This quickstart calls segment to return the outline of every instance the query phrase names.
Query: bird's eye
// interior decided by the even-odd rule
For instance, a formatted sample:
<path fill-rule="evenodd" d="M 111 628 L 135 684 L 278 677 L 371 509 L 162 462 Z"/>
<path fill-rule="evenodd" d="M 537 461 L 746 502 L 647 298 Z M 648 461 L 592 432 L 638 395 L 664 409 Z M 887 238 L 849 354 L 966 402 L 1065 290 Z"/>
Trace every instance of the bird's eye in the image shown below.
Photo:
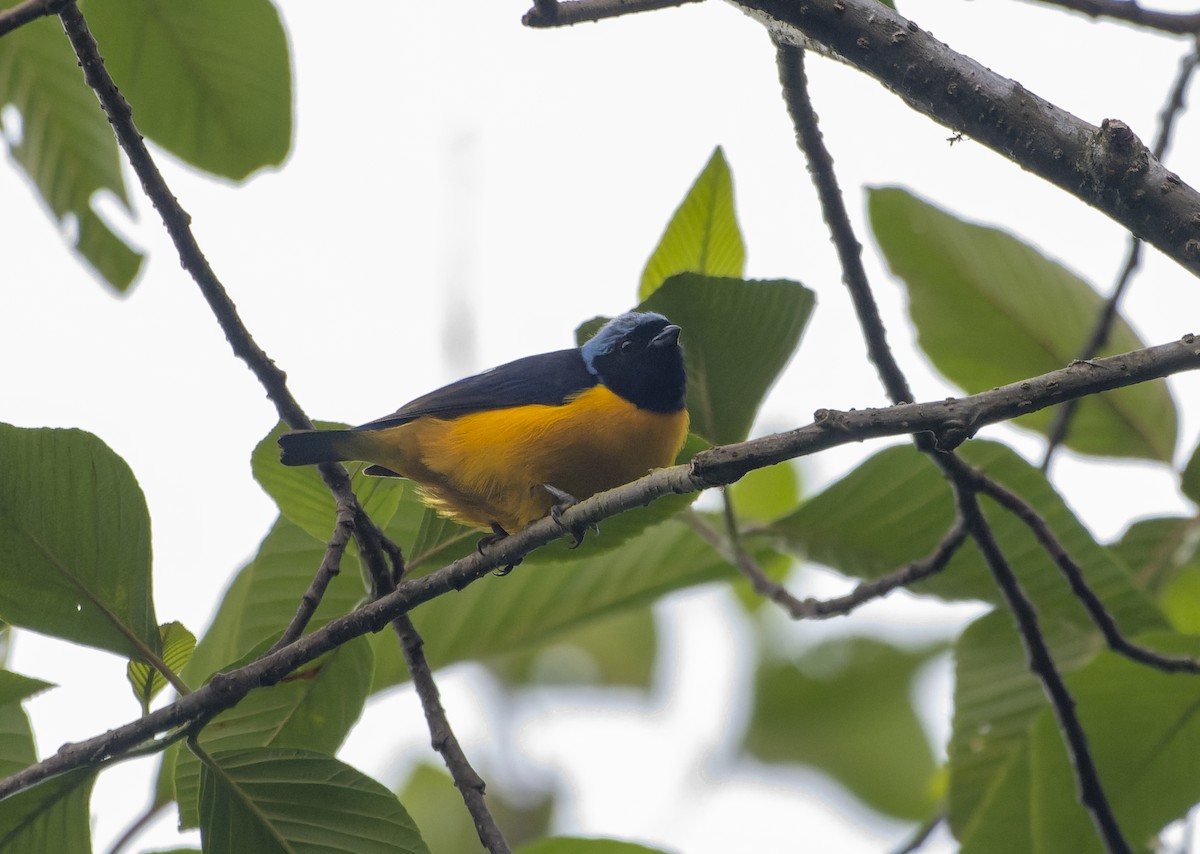
<path fill-rule="evenodd" d="M 634 348 L 634 343 L 629 340 L 623 340 L 619 346 L 619 352 L 624 355 L 630 354 Z"/>

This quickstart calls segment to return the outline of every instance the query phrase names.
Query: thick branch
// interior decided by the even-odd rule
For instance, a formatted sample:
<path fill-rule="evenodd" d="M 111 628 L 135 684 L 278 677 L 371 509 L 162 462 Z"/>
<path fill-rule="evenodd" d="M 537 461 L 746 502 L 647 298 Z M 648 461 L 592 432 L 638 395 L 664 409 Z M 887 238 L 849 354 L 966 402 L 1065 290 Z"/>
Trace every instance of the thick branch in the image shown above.
<path fill-rule="evenodd" d="M 766 25 L 777 42 L 803 45 L 808 39 L 829 47 L 852 65 L 878 79 L 919 112 L 982 143 L 1021 166 L 1097 208 L 1195 274 L 1200 274 L 1200 194 L 1160 164 L 1124 122 L 1107 118 L 1099 129 L 1043 100 L 1014 81 L 1004 77 L 946 46 L 920 27 L 875 0 L 731 0 Z"/>
<path fill-rule="evenodd" d="M 1200 341 L 1190 334 L 1181 341 L 1072 366 L 1033 379 L 961 399 L 846 412 L 820 410 L 818 423 L 787 432 L 699 453 L 690 464 L 657 471 L 633 483 L 589 498 L 563 512 L 561 523 L 545 518 L 513 535 L 430 574 L 398 584 L 395 591 L 329 623 L 292 644 L 242 668 L 218 675 L 193 693 L 138 720 L 77 744 L 64 746 L 57 754 L 0 781 L 1 799 L 49 777 L 123 753 L 164 732 L 231 707 L 255 687 L 274 684 L 295 669 L 357 636 L 383 629 L 398 616 L 435 597 L 467 586 L 497 567 L 515 564 L 526 553 L 564 535 L 565 530 L 585 527 L 668 494 L 682 494 L 734 482 L 751 470 L 839 445 L 877 437 L 927 431 L 956 446 L 982 426 L 1077 397 L 1200 367 Z"/>
<path fill-rule="evenodd" d="M 0 37 L 21 26 L 41 18 L 59 14 L 69 0 L 26 0 L 18 5 L 0 11 Z"/>

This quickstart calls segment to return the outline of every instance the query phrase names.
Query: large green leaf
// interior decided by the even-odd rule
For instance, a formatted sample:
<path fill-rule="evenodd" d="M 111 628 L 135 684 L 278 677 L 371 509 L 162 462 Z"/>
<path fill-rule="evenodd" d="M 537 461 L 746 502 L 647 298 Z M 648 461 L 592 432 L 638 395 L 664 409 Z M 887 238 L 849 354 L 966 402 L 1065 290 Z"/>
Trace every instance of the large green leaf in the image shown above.
<path fill-rule="evenodd" d="M 86 854 L 91 851 L 89 800 L 95 777 L 95 769 L 82 768 L 49 779 L 0 802 L 0 851 L 22 854 L 40 854 L 44 852 L 70 852 L 74 854 Z"/>
<path fill-rule="evenodd" d="M 281 164 L 290 149 L 292 125 L 291 71 L 287 37 L 274 5 L 266 0 L 92 0 L 83 6 L 113 77 L 133 107 L 140 132 L 199 169 L 240 180 L 261 167 Z"/>
<path fill-rule="evenodd" d="M 473 852 L 480 848 L 478 834 L 451 777 L 444 769 L 422 762 L 416 766 L 400 791 L 400 800 L 421 829 L 427 845 L 434 854 L 453 854 L 457 852 Z M 552 796 L 548 794 L 537 798 L 526 796 L 518 803 L 510 802 L 490 777 L 487 792 L 488 807 L 510 846 L 518 846 L 527 841 L 543 836 L 547 830 L 554 804 Z"/>
<path fill-rule="evenodd" d="M 279 460 L 278 438 L 287 428 L 279 424 L 252 450 L 251 465 L 255 479 L 279 507 L 283 515 L 320 541 L 328 541 L 334 527 L 336 503 L 315 466 L 283 466 Z M 409 482 L 398 478 L 369 477 L 361 473 L 366 464 L 362 462 L 344 463 L 352 478 L 352 487 L 364 509 L 379 526 L 386 526 L 395 512 Z M 323 429 L 342 429 L 347 425 L 318 421 L 316 427 Z"/>
<path fill-rule="evenodd" d="M 0 105 L 12 104 L 21 113 L 19 143 L 10 147 L 13 160 L 28 174 L 55 218 L 68 234 L 73 230 L 64 225 L 69 216 L 78 225 L 74 248 L 106 282 L 123 293 L 134 281 L 143 258 L 101 220 L 91 205 L 97 193 L 108 190 L 122 207 L 129 209 L 116 140 L 91 90 L 85 84 L 75 56 L 56 18 L 30 22 L 0 39 Z M 5 130 L 11 135 L 18 131 L 9 125 Z"/>
<path fill-rule="evenodd" d="M 430 854 L 416 827 L 394 794 L 377 782 L 332 757 L 303 750 L 254 749 L 210 754 L 204 765 L 200 791 L 202 847 L 207 854 L 229 854 L 287 852 L 303 854 L 338 851 L 359 854 Z"/>
<path fill-rule="evenodd" d="M 574 561 L 525 563 L 503 578 L 488 577 L 451 596 L 441 596 L 416 608 L 411 617 L 425 639 L 425 650 L 431 664 L 437 668 L 462 660 L 485 659 L 515 650 L 532 648 L 581 626 L 586 620 L 647 604 L 667 592 L 732 575 L 733 569 L 689 527 L 679 521 L 667 520 L 613 550 L 590 555 L 585 541 Z M 377 666 L 374 691 L 408 679 L 395 639 L 383 633 L 374 637 Z"/>
<path fill-rule="evenodd" d="M 1031 779 L 1029 741 L 1031 729 L 1047 703 L 1039 681 L 1030 673 L 1026 656 L 1008 612 L 996 611 L 977 619 L 960 635 L 955 648 L 955 677 L 953 726 L 948 751 L 949 780 L 947 814 L 951 828 L 966 854 L 1006 854 L 1013 851 L 1031 851 Z M 1056 664 L 1062 673 L 1076 670 L 1094 657 L 1101 645 L 1096 633 L 1067 621 L 1043 619 L 1040 626 L 1051 644 Z"/>
<path fill-rule="evenodd" d="M 280 748 L 301 748 L 333 755 L 361 713 L 370 688 L 372 657 L 369 641 L 357 637 L 279 684 L 254 691 L 238 704 L 215 718 L 200 732 L 199 744 L 209 752 L 265 747 Z M 180 752 L 175 769 L 175 792 L 179 806 L 181 827 L 194 827 L 199 820 L 196 797 L 200 787 L 200 764 L 192 752 Z"/>
<path fill-rule="evenodd" d="M 1181 475 L 1181 491 L 1194 503 L 1200 506 L 1200 445 L 1192 453 Z"/>
<path fill-rule="evenodd" d="M 1200 679 L 1167 674 L 1107 652 L 1067 679 L 1088 739 L 1089 748 L 1124 836 L 1139 850 L 1167 823 L 1185 816 L 1200 797 L 1200 780 L 1195 761 L 1200 751 Z M 1033 842 L 1032 852 L 1086 854 L 1104 851 L 1090 818 L 1078 802 L 1075 779 L 1058 726 L 1049 709 L 1042 710 L 1032 735 L 1031 786 Z M 1141 639 L 1151 646 L 1193 656 L 1200 654 L 1200 641 L 1161 634 Z"/>
<path fill-rule="evenodd" d="M 1085 282 L 1032 247 L 999 230 L 963 222 L 899 189 L 874 189 L 869 192 L 869 209 L 873 233 L 893 272 L 905 282 L 920 344 L 939 371 L 968 392 L 975 393 L 1061 368 L 1077 356 L 1103 306 L 1103 299 Z M 1164 380 L 1158 380 L 1088 398 L 1077 406 L 1065 444 L 1081 453 L 1171 461 L 1176 443 L 1177 411 Z M 1121 353 L 1145 346 L 1128 325 L 1119 317 L 1100 356 Z M 1054 410 L 1046 409 L 1017 419 L 1014 423 L 1045 433 L 1054 419 Z"/>
<path fill-rule="evenodd" d="M 740 278 L 744 272 L 745 248 L 735 214 L 732 177 L 721 147 L 717 148 L 674 214 L 643 272 L 638 293 L 639 299 L 644 300 L 670 277 L 679 273 L 690 272 L 708 276 Z"/>
<path fill-rule="evenodd" d="M 770 528 L 803 555 L 848 575 L 873 579 L 929 554 L 954 521 L 952 491 L 934 464 L 909 445 L 886 448 Z M 1040 472 L 1004 445 L 975 439 L 958 451 L 965 459 L 1020 496 L 1045 519 L 1092 586 L 1127 633 L 1163 627 L 1162 618 L 1146 596 L 1133 583 L 1124 566 L 1108 550 L 1098 545 Z M 1083 626 L 1091 623 L 1058 570 L 1026 526 L 1013 516 L 984 499 L 984 511 L 1003 550 L 1025 589 L 1045 616 Z M 953 600 L 1002 601 L 991 576 L 976 548 L 968 541 L 940 574 L 913 586 L 914 592 L 932 594 Z"/>
<path fill-rule="evenodd" d="M 912 701 L 914 676 L 943 646 L 938 644 L 908 651 L 871 638 L 853 637 L 826 642 L 807 651 L 795 661 L 761 660 L 756 673 L 751 718 L 745 737 L 745 748 L 761 760 L 769 762 L 793 762 L 811 765 L 825 771 L 871 807 L 885 814 L 915 821 L 929 819 L 940 799 L 935 758 Z"/>
<path fill-rule="evenodd" d="M 21 701 L 52 686 L 44 681 L 0 669 L 0 778 L 17 772 L 37 761 L 33 736 L 26 713 L 21 706 Z"/>
<path fill-rule="evenodd" d="M 0 424 L 0 551 L 0 617 L 9 623 L 131 657 L 149 651 L 157 654 L 160 640 L 151 597 L 149 516 L 141 490 L 127 464 L 94 435 L 78 430 L 26 429 Z"/>

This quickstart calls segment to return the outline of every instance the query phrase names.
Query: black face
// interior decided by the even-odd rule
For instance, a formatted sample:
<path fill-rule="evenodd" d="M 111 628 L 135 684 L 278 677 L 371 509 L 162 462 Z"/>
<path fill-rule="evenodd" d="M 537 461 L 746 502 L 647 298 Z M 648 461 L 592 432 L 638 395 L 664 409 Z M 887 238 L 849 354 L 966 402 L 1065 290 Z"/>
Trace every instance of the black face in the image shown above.
<path fill-rule="evenodd" d="M 620 337 L 608 351 L 593 356 L 593 368 L 603 383 L 613 391 L 641 408 L 659 412 L 677 412 L 685 407 L 686 371 L 679 339 L 680 329 L 659 316 L 647 316 Z"/>

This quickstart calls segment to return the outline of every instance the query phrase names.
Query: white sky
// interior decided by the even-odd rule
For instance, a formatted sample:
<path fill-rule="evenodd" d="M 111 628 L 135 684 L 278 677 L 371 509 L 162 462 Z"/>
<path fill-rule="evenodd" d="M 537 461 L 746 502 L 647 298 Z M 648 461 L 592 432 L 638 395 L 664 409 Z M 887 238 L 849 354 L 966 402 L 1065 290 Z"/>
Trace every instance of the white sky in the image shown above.
<path fill-rule="evenodd" d="M 341 16 L 324 4 L 283 3 L 295 59 L 295 151 L 286 166 L 235 188 L 191 173 L 164 154 L 159 160 L 204 249 L 258 341 L 289 375 L 292 390 L 313 417 L 362 422 L 457 376 L 525 354 L 567 346 L 580 320 L 631 307 L 642 265 L 682 195 L 718 143 L 732 166 L 751 276 L 797 278 L 818 292 L 818 307 L 797 359 L 771 399 L 758 432 L 806 423 L 816 408 L 878 405 L 885 401 L 864 351 L 780 96 L 771 46 L 763 30 L 730 6 L 714 2 L 562 30 L 533 32 L 519 26 L 525 2 L 398 3 L 363 2 Z M 75 426 L 97 433 L 130 463 L 147 496 L 153 521 L 157 615 L 202 631 L 232 573 L 254 552 L 275 513 L 249 474 L 249 451 L 276 421 L 263 392 L 231 352 L 133 180 L 135 219 L 115 215 L 116 226 L 150 254 L 142 277 L 128 298 L 116 300 L 63 251 L 59 235 L 21 175 L 0 168 L 5 271 L 0 298 L 0 420 L 24 426 Z M 513 710 L 520 724 L 515 744 L 494 744 L 487 683 L 460 667 L 441 677 L 451 718 L 483 771 L 505 762 L 500 779 L 559 776 L 569 790 L 555 830 L 623 836 L 685 852 L 792 851 L 801 832 L 814 850 L 882 852 L 907 835 L 906 827 L 876 822 L 820 775 L 763 770 L 733 757 L 748 675 L 738 654 L 749 642 L 734 610 L 712 590 L 678 595 L 663 610 L 668 628 L 658 687 L 649 700 L 598 701 L 589 693 L 542 693 Z M 949 132 L 913 112 L 867 77 L 825 59 L 809 60 L 812 89 L 894 344 L 921 400 L 950 392 L 915 353 L 898 286 L 880 269 L 863 222 L 863 186 L 899 184 L 967 218 L 1011 229 L 1107 291 L 1127 248 L 1122 230 L 1100 215 L 971 141 L 949 147 Z M 901 0 L 902 11 L 952 46 L 1090 122 L 1119 117 L 1150 143 L 1159 107 L 1187 44 L 1010 0 Z M 10 667 L 62 685 L 29 703 L 42 755 L 136 716 L 119 659 L 21 632 Z M 1068 500 L 1100 538 L 1112 538 L 1134 517 L 1186 508 L 1166 467 L 1099 464 L 1063 455 L 1055 473 Z M 375 699 L 342 758 L 393 785 L 428 751 L 423 719 L 406 691 Z M 1192 278 L 1151 249 L 1125 312 L 1149 344 L 1199 330 L 1200 291 Z M 154 764 L 143 762 L 104 773 L 93 804 L 97 850 L 103 850 L 137 812 Z M 911 600 L 830 624 L 801 627 L 806 639 L 883 628 L 909 638 L 918 626 L 958 624 L 964 611 Z M 1183 116 L 1168 163 L 1194 186 L 1200 181 L 1198 113 Z M 1180 455 L 1190 452 L 1200 430 L 1198 379 L 1194 374 L 1172 381 L 1182 412 Z M 828 452 L 806 468 L 811 485 L 826 484 L 879 445 Z M 943 666 L 924 682 L 931 715 L 946 714 L 949 683 Z M 141 849 L 177 843 L 173 816 L 140 839 Z M 390 754 L 375 747 L 383 729 L 408 735 Z M 1034 453 L 1038 443 L 1018 436 L 1018 448 Z"/>

